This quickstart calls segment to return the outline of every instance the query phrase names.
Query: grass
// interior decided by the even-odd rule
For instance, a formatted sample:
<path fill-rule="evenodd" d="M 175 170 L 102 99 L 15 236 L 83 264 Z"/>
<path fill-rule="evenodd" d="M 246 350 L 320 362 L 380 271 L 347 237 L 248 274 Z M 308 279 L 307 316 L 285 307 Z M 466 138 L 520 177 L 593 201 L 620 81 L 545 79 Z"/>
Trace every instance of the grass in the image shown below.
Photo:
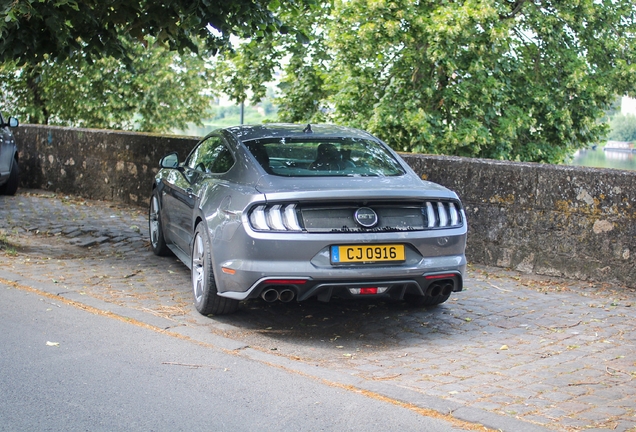
<path fill-rule="evenodd" d="M 6 255 L 13 256 L 17 256 L 17 252 L 16 245 L 10 242 L 8 238 L 4 235 L 0 235 L 0 250 L 4 250 Z"/>

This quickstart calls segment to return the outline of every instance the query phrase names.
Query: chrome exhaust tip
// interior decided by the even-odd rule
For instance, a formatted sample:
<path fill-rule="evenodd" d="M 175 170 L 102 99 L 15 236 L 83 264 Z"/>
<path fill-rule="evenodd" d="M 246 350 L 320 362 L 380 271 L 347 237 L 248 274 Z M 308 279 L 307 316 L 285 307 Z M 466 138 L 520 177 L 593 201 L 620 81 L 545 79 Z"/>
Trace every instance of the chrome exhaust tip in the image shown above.
<path fill-rule="evenodd" d="M 267 289 L 261 293 L 261 298 L 267 302 L 270 303 L 276 301 L 279 297 L 279 296 L 278 292 L 274 289 Z"/>
<path fill-rule="evenodd" d="M 442 292 L 442 288 L 440 284 L 434 283 L 428 289 L 426 294 L 431 297 L 435 297 L 439 296 Z"/>
<path fill-rule="evenodd" d="M 279 292 L 278 297 L 279 300 L 285 303 L 292 301 L 295 297 L 295 292 L 290 289 L 284 289 Z"/>

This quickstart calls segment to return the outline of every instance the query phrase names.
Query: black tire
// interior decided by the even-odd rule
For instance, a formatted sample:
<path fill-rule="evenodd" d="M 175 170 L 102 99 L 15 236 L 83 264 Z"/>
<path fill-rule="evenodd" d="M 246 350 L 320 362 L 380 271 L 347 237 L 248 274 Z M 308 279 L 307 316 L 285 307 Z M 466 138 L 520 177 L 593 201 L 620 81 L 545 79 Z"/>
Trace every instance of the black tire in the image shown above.
<path fill-rule="evenodd" d="M 0 186 L 0 194 L 5 195 L 15 195 L 18 188 L 19 184 L 20 169 L 17 160 L 14 160 L 12 166 L 9 177 L 7 181 L 4 185 Z"/>
<path fill-rule="evenodd" d="M 436 296 L 423 296 L 417 295 L 409 294 L 404 297 L 406 302 L 413 306 L 420 307 L 425 307 L 436 306 L 445 302 L 450 298 L 450 294 L 446 295 L 441 294 Z"/>
<path fill-rule="evenodd" d="M 148 217 L 149 223 L 149 228 L 150 242 L 153 253 L 158 256 L 170 256 L 172 253 L 166 244 L 163 232 L 163 228 L 161 223 L 159 202 L 157 194 L 153 192 L 150 200 Z"/>
<path fill-rule="evenodd" d="M 207 234 L 204 231 L 204 225 L 200 224 L 196 227 L 192 249 L 191 277 L 195 308 L 203 315 L 221 315 L 230 314 L 236 311 L 240 301 L 223 297 L 217 295 L 217 289 L 212 266 L 212 259 L 210 251 L 210 246 Z"/>

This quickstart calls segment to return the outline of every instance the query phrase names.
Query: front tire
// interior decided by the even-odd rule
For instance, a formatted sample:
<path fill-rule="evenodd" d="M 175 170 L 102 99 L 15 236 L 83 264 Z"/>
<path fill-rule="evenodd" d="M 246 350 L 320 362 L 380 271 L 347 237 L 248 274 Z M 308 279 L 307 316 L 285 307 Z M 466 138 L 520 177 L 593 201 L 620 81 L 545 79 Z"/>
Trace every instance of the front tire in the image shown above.
<path fill-rule="evenodd" d="M 149 231 L 151 247 L 154 254 L 158 256 L 168 256 L 172 254 L 165 241 L 162 224 L 161 223 L 159 201 L 156 193 L 153 193 L 151 197 L 149 209 L 149 214 L 148 218 L 149 222 Z"/>
<path fill-rule="evenodd" d="M 204 225 L 200 224 L 196 227 L 192 250 L 191 276 L 195 307 L 203 315 L 219 315 L 230 314 L 234 312 L 238 309 L 239 301 L 218 296 L 216 284 L 212 266 L 210 247 L 208 237 L 204 231 Z"/>
<path fill-rule="evenodd" d="M 7 181 L 4 185 L 0 186 L 0 194 L 5 195 L 15 195 L 19 185 L 19 179 L 20 169 L 17 160 L 14 160 L 12 166 L 9 177 Z"/>

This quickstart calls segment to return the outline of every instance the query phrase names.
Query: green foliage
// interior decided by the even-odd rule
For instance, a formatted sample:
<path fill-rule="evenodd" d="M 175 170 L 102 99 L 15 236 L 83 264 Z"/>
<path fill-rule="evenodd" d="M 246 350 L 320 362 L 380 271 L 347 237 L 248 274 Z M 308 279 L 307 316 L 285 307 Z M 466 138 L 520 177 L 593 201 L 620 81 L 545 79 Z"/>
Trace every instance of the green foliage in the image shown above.
<path fill-rule="evenodd" d="M 282 23 L 291 20 L 309 36 L 309 42 L 274 33 L 263 46 L 274 59 L 285 55 L 287 60 L 281 85 L 280 118 L 286 121 L 328 121 L 364 128 L 380 136 L 398 150 L 474 157 L 558 163 L 577 149 L 598 141 L 607 134 L 607 126 L 599 120 L 618 94 L 636 94 L 634 75 L 636 71 L 636 7 L 631 0 L 598 1 L 594 0 L 561 1 L 557 0 L 465 0 L 453 2 L 428 0 L 324 0 L 321 4 L 312 6 L 301 16 L 278 15 Z M 249 58 L 252 65 L 262 65 L 255 59 L 267 57 L 264 52 L 256 55 L 253 45 L 245 44 L 237 55 Z M 259 75 L 241 75 L 245 86 L 255 86 L 266 74 L 259 70 Z"/>
<path fill-rule="evenodd" d="M 316 0 L 172 0 L 168 2 L 145 0 L 8 0 L 0 5 L 0 83 L 4 105 L 26 122 L 62 125 L 160 131 L 186 128 L 186 122 L 198 124 L 208 113 L 210 83 L 219 86 L 238 100 L 243 101 L 247 90 L 251 90 L 256 99 L 264 97 L 264 86 L 240 87 L 244 80 L 224 79 L 228 74 L 211 76 L 212 70 L 196 54 L 209 55 L 225 50 L 231 55 L 230 36 L 253 37 L 254 50 L 269 50 L 270 46 L 257 44 L 257 40 L 267 41 L 272 34 L 287 34 L 304 38 L 293 26 L 285 25 L 275 16 L 279 13 L 294 14 Z M 254 67 L 254 56 L 248 58 L 233 71 L 235 75 L 247 74 L 253 81 L 271 79 L 272 62 L 262 68 Z"/>
<path fill-rule="evenodd" d="M 282 7 L 295 7 L 295 0 L 286 1 L 283 6 L 279 0 L 173 0 L 166 2 L 147 0 L 12 0 L 4 1 L 0 9 L 0 62 L 15 61 L 20 65 L 27 63 L 37 64 L 52 58 L 62 59 L 73 56 L 80 52 L 86 55 L 88 60 L 104 57 L 112 57 L 130 61 L 134 60 L 121 39 L 122 35 L 144 42 L 148 36 L 153 36 L 157 41 L 173 50 L 197 52 L 199 40 L 205 40 L 206 48 L 214 52 L 218 49 L 229 45 L 230 35 L 247 36 L 284 30 L 274 15 L 276 9 Z M 213 33 L 208 30 L 208 26 L 215 28 Z"/>
<path fill-rule="evenodd" d="M 38 123 L 67 126 L 165 132 L 175 128 L 185 128 L 188 122 L 201 124 L 200 119 L 206 116 L 212 99 L 208 89 L 210 77 L 204 61 L 197 55 L 186 50 L 181 54 L 171 52 L 154 44 L 153 38 L 146 38 L 148 48 L 133 41 L 121 41 L 132 60 L 128 67 L 118 60 L 111 58 L 102 58 L 91 62 L 83 55 L 78 54 L 63 61 L 43 61 L 36 65 L 26 64 L 20 68 L 14 63 L 0 64 L 0 90 L 4 98 L 3 106 L 26 123 Z"/>
<path fill-rule="evenodd" d="M 610 126 L 611 130 L 609 136 L 610 140 L 630 142 L 636 141 L 636 116 L 632 115 L 626 115 L 618 114 L 612 118 L 610 122 Z"/>
<path fill-rule="evenodd" d="M 255 38 L 240 41 L 238 49 L 223 51 L 215 58 L 215 82 L 219 83 L 218 90 L 227 95 L 238 104 L 248 100 L 248 94 L 253 104 L 259 103 L 267 93 L 266 83 L 274 80 L 274 73 L 285 63 L 284 72 L 280 86 L 295 101 L 291 101 L 286 98 L 277 100 L 279 118 L 284 121 L 292 120 L 304 114 L 308 117 L 316 113 L 320 106 L 320 100 L 328 94 L 323 88 L 324 80 L 321 70 L 328 58 L 324 52 L 325 46 L 324 33 L 331 8 L 329 1 L 307 1 L 301 3 L 296 7 L 281 7 L 276 11 L 279 21 L 290 24 L 286 27 L 297 29 L 295 32 L 272 33 Z"/>

